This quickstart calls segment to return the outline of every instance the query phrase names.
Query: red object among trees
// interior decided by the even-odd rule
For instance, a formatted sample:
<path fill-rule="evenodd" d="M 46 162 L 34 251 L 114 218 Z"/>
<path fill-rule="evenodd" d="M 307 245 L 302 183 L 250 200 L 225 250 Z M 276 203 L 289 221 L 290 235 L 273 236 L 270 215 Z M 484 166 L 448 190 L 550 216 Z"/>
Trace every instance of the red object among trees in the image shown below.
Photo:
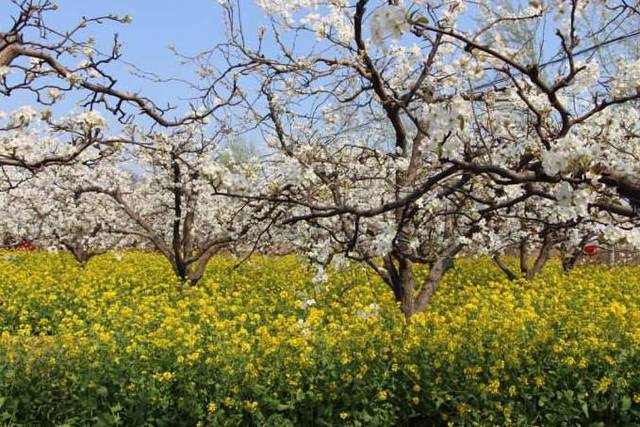
<path fill-rule="evenodd" d="M 23 240 L 16 246 L 16 250 L 21 250 L 28 251 L 35 250 L 36 248 L 31 242 L 24 240 Z"/>
<path fill-rule="evenodd" d="M 585 245 L 584 250 L 586 254 L 591 256 L 597 254 L 598 252 L 598 247 L 596 244 L 592 243 Z"/>

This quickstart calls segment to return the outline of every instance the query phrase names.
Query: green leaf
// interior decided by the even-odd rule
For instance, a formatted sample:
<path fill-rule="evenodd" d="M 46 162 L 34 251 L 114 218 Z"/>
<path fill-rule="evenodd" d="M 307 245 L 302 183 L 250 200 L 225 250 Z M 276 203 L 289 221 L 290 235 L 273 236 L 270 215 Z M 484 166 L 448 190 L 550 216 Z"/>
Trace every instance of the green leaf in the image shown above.
<path fill-rule="evenodd" d="M 581 406 L 583 412 L 588 419 L 589 416 L 589 411 L 588 406 L 586 402 L 583 402 Z"/>
<path fill-rule="evenodd" d="M 96 390 L 96 394 L 100 397 L 107 397 L 108 393 L 108 389 L 104 386 L 98 386 Z"/>
<path fill-rule="evenodd" d="M 631 398 L 627 397 L 629 396 L 624 396 L 621 400 L 621 411 L 623 412 L 627 412 L 631 407 Z"/>

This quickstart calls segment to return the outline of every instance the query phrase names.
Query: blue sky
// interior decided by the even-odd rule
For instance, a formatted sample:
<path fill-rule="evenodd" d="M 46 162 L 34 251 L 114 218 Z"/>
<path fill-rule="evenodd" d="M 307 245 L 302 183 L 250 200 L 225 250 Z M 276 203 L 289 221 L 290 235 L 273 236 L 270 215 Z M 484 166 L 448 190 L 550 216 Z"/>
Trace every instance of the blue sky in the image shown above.
<path fill-rule="evenodd" d="M 193 68 L 179 64 L 179 60 L 168 49 L 169 44 L 175 46 L 180 52 L 189 55 L 208 49 L 225 39 L 225 29 L 222 9 L 216 0 L 155 1 L 151 0 L 58 0 L 59 10 L 48 15 L 48 25 L 61 30 L 73 27 L 85 16 L 92 17 L 110 14 L 133 16 L 133 22 L 127 26 L 110 24 L 99 26 L 94 25 L 86 29 L 86 35 L 94 36 L 98 42 L 98 47 L 108 48 L 114 32 L 118 32 L 124 45 L 124 60 L 132 63 L 144 70 L 156 73 L 162 77 L 176 77 L 191 81 L 197 81 Z M 119 78 L 118 89 L 141 93 L 162 105 L 169 103 L 186 105 L 185 100 L 195 94 L 182 85 L 172 84 L 157 84 L 131 76 L 126 67 L 116 67 L 112 73 Z M 255 4 L 255 0 L 234 0 L 241 6 L 244 30 L 247 35 L 255 34 L 257 26 L 267 22 L 262 12 Z M 28 92 L 17 92 L 9 98 L 0 98 L 0 111 L 9 111 L 21 105 L 34 104 Z M 0 31 L 8 27 L 15 8 L 9 0 L 0 0 Z M 73 99 L 67 99 L 55 108 L 55 112 L 65 114 L 73 110 Z M 558 40 L 551 33 L 556 29 L 553 25 L 548 28 L 547 49 Z M 306 43 L 298 41 L 298 49 Z"/>
<path fill-rule="evenodd" d="M 86 35 L 92 35 L 98 40 L 98 47 L 108 47 L 114 33 L 118 33 L 124 45 L 123 59 L 132 63 L 144 70 L 153 72 L 165 77 L 180 77 L 193 80 L 193 69 L 179 64 L 179 60 L 169 51 L 168 46 L 173 44 L 180 52 L 190 55 L 209 48 L 223 40 L 225 30 L 221 8 L 216 0 L 157 1 L 148 0 L 58 0 L 59 10 L 48 15 L 48 25 L 61 30 L 67 29 L 78 23 L 83 16 L 90 17 L 112 14 L 120 16 L 130 15 L 134 18 L 130 25 L 115 25 L 111 23 L 101 26 L 93 26 L 87 29 Z M 132 76 L 124 69 L 116 69 L 114 74 L 119 78 L 119 88 L 129 91 L 138 91 L 160 103 L 173 102 L 190 95 L 183 86 L 153 84 Z M 248 32 L 254 32 L 254 28 L 264 19 L 261 12 L 251 0 L 240 0 L 245 28 Z M 1 100 L 0 110 L 9 110 L 18 106 L 33 103 L 27 93 L 23 92 Z M 11 15 L 15 14 L 15 7 L 7 0 L 0 0 L 0 32 L 9 25 Z M 70 103 L 59 105 L 58 110 L 71 107 Z"/>
<path fill-rule="evenodd" d="M 61 30 L 74 27 L 82 18 L 113 14 L 120 16 L 131 15 L 134 21 L 128 25 L 115 25 L 111 23 L 101 26 L 94 25 L 86 29 L 86 34 L 96 37 L 99 48 L 109 49 L 114 32 L 119 33 L 124 49 L 123 59 L 146 71 L 157 73 L 161 77 L 177 77 L 189 81 L 197 81 L 193 68 L 179 64 L 179 60 L 168 49 L 169 44 L 175 46 L 182 54 L 193 55 L 225 40 L 225 28 L 222 9 L 216 0 L 155 1 L 151 0 L 57 0 L 61 9 L 48 15 L 48 25 Z M 185 100 L 195 94 L 187 88 L 176 84 L 156 84 L 132 76 L 126 67 L 115 67 L 112 74 L 119 78 L 118 89 L 140 93 L 163 105 L 168 103 L 187 105 Z M 255 0 L 232 0 L 241 5 L 244 32 L 250 36 L 255 34 L 257 26 L 267 22 L 262 12 L 255 4 Z M 0 110 L 6 111 L 22 105 L 33 103 L 28 93 L 17 93 L 9 99 L 2 99 Z M 13 5 L 7 0 L 0 0 L 0 31 L 9 24 L 11 15 L 15 12 Z M 65 114 L 73 109 L 73 100 L 68 99 L 56 106 L 54 111 Z M 298 48 L 305 46 L 306 42 L 298 40 Z"/>

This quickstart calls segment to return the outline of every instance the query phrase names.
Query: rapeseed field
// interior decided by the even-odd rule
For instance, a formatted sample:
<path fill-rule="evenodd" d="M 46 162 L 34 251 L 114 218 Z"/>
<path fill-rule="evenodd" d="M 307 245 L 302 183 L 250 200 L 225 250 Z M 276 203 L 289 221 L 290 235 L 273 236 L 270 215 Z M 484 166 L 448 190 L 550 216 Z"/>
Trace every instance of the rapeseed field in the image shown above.
<path fill-rule="evenodd" d="M 415 316 L 407 325 L 390 292 L 376 276 L 358 266 L 331 274 L 328 283 L 314 284 L 312 267 L 297 257 L 255 257 L 237 266 L 238 260 L 223 256 L 211 260 L 206 276 L 197 287 L 186 287 L 173 278 L 168 264 L 158 255 L 134 252 L 108 254 L 91 260 L 83 270 L 66 254 L 41 252 L 2 252 L 0 256 L 0 423 L 7 425 L 179 425 L 202 426 L 267 425 L 346 425 L 350 426 L 427 425 L 611 425 L 640 424 L 640 267 L 583 266 L 565 275 L 554 263 L 533 282 L 505 280 L 488 259 L 462 259 L 447 276 L 428 311 Z"/>

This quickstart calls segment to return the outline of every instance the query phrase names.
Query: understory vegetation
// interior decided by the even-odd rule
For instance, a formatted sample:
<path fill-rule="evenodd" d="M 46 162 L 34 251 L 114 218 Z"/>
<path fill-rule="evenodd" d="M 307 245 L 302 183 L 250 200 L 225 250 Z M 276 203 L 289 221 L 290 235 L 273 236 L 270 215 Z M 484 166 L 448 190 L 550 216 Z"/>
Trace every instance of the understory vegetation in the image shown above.
<path fill-rule="evenodd" d="M 68 254 L 40 252 L 3 252 L 0 261 L 0 421 L 7 425 L 534 425 L 623 425 L 640 421 L 640 267 L 582 266 L 563 274 L 559 262 L 553 262 L 533 281 L 507 281 L 490 259 L 461 258 L 445 277 L 428 310 L 406 321 L 387 286 L 377 276 L 356 265 L 341 272 L 330 271 L 327 283 L 313 284 L 310 265 L 295 257 L 254 257 L 238 266 L 237 258 L 214 256 L 197 288 L 179 284 L 168 263 L 157 255 L 139 252 L 111 253 L 94 258 L 82 270 Z"/>

